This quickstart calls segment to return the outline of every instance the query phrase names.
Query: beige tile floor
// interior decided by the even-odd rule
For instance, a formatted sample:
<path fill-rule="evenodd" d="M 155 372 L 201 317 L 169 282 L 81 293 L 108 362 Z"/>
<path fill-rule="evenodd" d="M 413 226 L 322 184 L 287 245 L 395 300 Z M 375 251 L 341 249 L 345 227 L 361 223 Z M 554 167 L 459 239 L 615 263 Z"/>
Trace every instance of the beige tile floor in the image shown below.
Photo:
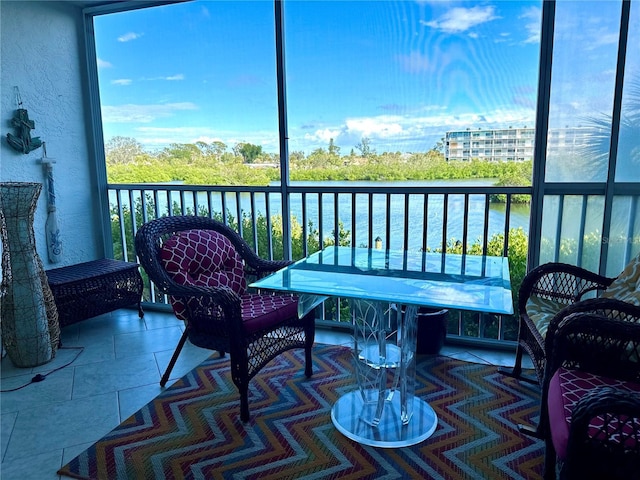
<path fill-rule="evenodd" d="M 19 390 L 0 393 L 0 479 L 5 480 L 45 480 L 59 478 L 56 471 L 160 393 L 159 379 L 171 356 L 184 327 L 171 314 L 149 311 L 139 320 L 136 311 L 123 309 L 66 327 L 62 331 L 63 349 L 59 350 L 54 360 L 40 367 L 25 369 L 15 368 L 7 356 L 0 363 L 0 389 L 4 391 L 28 384 L 37 373 L 47 376 L 44 381 L 33 383 Z M 442 354 L 468 361 L 512 366 L 514 354 L 445 345 Z M 211 352 L 187 343 L 172 373 L 172 379 L 178 379 L 209 356 Z M 350 345 L 349 335 L 319 329 L 316 334 L 317 343 Z M 70 347 L 83 347 L 82 353 L 75 358 L 79 351 Z"/>

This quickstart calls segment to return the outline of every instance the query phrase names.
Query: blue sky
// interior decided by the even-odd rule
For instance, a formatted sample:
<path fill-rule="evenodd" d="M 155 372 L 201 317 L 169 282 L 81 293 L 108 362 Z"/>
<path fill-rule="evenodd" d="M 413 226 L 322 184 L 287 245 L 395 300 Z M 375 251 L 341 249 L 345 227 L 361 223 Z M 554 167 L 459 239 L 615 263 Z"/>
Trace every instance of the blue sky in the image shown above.
<path fill-rule="evenodd" d="M 541 3 L 526 1 L 459 2 L 455 1 L 292 1 L 285 3 L 285 41 L 290 151 L 327 147 L 330 137 L 346 154 L 365 136 L 377 151 L 426 151 L 448 131 L 454 129 L 534 126 L 537 89 Z M 240 141 L 262 145 L 265 151 L 278 152 L 278 135 L 273 2 L 265 1 L 198 1 L 96 17 L 96 39 L 105 140 L 116 135 L 133 137 L 152 151 L 170 144 L 221 141 L 231 148 Z M 553 120 L 561 124 L 608 105 L 606 85 L 612 84 L 615 56 L 610 53 L 617 43 L 619 3 L 603 2 L 559 2 L 557 23 L 557 37 L 572 39 L 579 33 L 584 41 L 567 41 L 567 48 L 558 47 L 557 62 L 565 71 L 555 85 L 559 109 Z M 593 81 L 576 93 L 574 74 Z M 574 62 L 578 51 L 585 61 Z"/>

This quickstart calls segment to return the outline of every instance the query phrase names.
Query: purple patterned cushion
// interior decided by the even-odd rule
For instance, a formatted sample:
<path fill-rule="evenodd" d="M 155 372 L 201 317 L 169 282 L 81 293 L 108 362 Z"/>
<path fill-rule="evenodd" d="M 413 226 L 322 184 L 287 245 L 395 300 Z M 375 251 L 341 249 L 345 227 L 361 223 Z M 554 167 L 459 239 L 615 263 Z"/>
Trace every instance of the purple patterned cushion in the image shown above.
<path fill-rule="evenodd" d="M 554 375 L 550 381 L 548 399 L 549 419 L 553 444 L 559 459 L 566 459 L 571 417 L 574 405 L 590 391 L 598 387 L 609 386 L 640 393 L 640 384 L 600 376 L 587 372 L 561 368 Z M 591 423 L 592 430 L 589 432 L 594 435 L 604 423 L 604 419 L 599 417 Z"/>
<path fill-rule="evenodd" d="M 244 329 L 249 333 L 253 333 L 259 330 L 273 326 L 288 319 L 297 318 L 297 310 L 298 300 L 295 296 L 283 294 L 265 294 L 247 293 L 242 296 L 242 314 Z"/>
<path fill-rule="evenodd" d="M 215 287 L 220 286 L 227 286 L 241 296 L 246 292 L 246 283 L 242 260 L 231 243 L 225 236 L 214 231 L 204 230 L 187 230 L 172 237 L 165 242 L 161 250 L 161 258 L 164 267 L 169 274 L 178 284 Z M 172 298 L 170 300 L 177 317 L 186 321 L 185 314 L 186 310 L 182 301 Z"/>

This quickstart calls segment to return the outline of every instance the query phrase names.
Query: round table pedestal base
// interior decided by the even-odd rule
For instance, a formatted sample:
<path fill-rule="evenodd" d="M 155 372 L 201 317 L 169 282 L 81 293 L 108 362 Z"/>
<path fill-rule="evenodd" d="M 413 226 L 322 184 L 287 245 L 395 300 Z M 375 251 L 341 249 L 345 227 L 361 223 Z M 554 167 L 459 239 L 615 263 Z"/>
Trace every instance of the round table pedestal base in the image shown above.
<path fill-rule="evenodd" d="M 423 441 L 432 435 L 436 428 L 438 422 L 436 413 L 428 403 L 418 398 L 413 397 L 413 414 L 408 424 L 403 426 L 400 417 L 400 397 L 399 392 L 395 392 L 392 399 L 385 405 L 379 425 L 373 426 L 361 419 L 363 404 L 362 398 L 359 391 L 353 391 L 341 397 L 333 406 L 331 412 L 331 419 L 338 430 L 347 437 L 361 444 L 377 447 L 391 448 L 414 445 Z"/>

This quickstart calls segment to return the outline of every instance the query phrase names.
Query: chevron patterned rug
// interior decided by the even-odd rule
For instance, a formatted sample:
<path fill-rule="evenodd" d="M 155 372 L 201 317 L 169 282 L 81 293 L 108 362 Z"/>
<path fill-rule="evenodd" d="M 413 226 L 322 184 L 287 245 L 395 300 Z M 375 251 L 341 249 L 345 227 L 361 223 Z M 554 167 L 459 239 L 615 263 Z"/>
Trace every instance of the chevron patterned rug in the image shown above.
<path fill-rule="evenodd" d="M 303 350 L 292 351 L 277 358 L 252 380 L 250 387 L 251 422 L 240 423 L 238 394 L 231 380 L 227 360 L 221 360 L 215 355 L 185 376 L 99 441 L 62 468 L 59 474 L 78 479 L 330 479 L 392 479 L 401 478 L 466 479 L 516 479 L 541 478 L 544 447 L 543 442 L 521 435 L 514 425 L 537 421 L 539 396 L 537 388 L 499 374 L 496 367 L 459 361 L 440 356 L 421 356 L 418 361 L 416 395 L 429 402 L 438 415 L 439 424 L 434 434 L 421 444 L 397 449 L 367 447 L 354 443 L 335 430 L 330 418 L 331 405 L 344 393 L 353 389 L 352 358 L 349 349 L 343 347 L 316 345 L 314 349 L 314 376 L 308 380 L 303 373 Z"/>

